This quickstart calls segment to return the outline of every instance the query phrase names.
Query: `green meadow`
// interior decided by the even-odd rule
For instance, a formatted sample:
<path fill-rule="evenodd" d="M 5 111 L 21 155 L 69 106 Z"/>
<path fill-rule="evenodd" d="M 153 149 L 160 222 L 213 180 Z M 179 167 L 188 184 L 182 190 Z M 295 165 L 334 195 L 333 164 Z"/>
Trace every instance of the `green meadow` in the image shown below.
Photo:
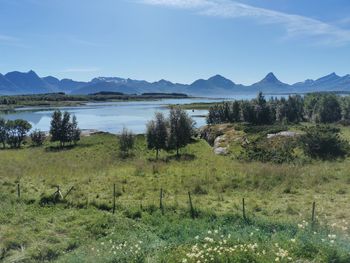
<path fill-rule="evenodd" d="M 144 135 L 137 136 L 135 148 L 129 158 L 120 157 L 118 147 L 118 136 L 100 133 L 85 137 L 75 147 L 59 150 L 54 143 L 46 142 L 42 147 L 32 147 L 28 144 L 17 150 L 0 150 L 0 261 L 7 262 L 248 262 L 350 262 L 350 172 L 350 158 L 330 162 L 316 160 L 305 163 L 279 164 L 239 161 L 230 154 L 226 156 L 216 156 L 207 142 L 198 138 L 181 151 L 181 158 L 176 158 L 175 152 L 161 152 L 159 160 L 155 160 L 155 152 L 147 149 Z M 56 202 L 52 197 L 58 186 L 65 198 Z M 350 140 L 350 128 L 342 128 L 342 135 Z M 316 205 L 314 222 L 311 221 L 313 201 Z M 113 214 L 113 188 L 115 184 L 115 213 Z M 189 196 L 190 191 L 194 212 L 190 213 Z M 163 189 L 162 208 L 160 210 L 160 189 Z M 245 219 L 242 210 L 243 197 L 245 201 Z"/>

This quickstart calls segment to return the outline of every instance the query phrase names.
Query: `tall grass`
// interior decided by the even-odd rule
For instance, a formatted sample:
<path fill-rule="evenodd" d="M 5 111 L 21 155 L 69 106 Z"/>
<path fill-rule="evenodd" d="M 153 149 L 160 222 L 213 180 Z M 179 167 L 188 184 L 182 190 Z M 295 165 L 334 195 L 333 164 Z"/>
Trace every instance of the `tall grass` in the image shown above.
<path fill-rule="evenodd" d="M 317 161 L 307 164 L 284 164 L 280 165 L 255 162 L 240 162 L 228 156 L 215 156 L 206 141 L 198 140 L 182 150 L 182 159 L 175 158 L 175 153 L 161 153 L 160 160 L 156 161 L 154 152 L 147 150 L 143 136 L 138 136 L 132 157 L 125 159 L 119 158 L 117 137 L 113 135 L 99 134 L 84 138 L 76 148 L 58 151 L 49 142 L 42 147 L 25 147 L 20 150 L 0 150 L 0 259 L 6 262 L 36 262 L 42 260 L 58 260 L 62 262 L 147 262 L 180 262 L 185 259 L 189 262 L 197 262 L 188 257 L 196 243 L 202 250 L 208 231 L 220 230 L 220 235 L 215 236 L 215 244 L 221 241 L 221 234 L 226 237 L 229 233 L 232 238 L 227 241 L 227 248 L 258 243 L 258 253 L 273 251 L 259 257 L 256 251 L 238 251 L 237 255 L 226 254 L 216 257 L 214 262 L 269 262 L 276 259 L 278 251 L 275 242 L 294 259 L 316 260 L 316 262 L 348 262 L 350 211 L 348 204 L 350 179 L 348 171 L 350 158 L 337 162 L 323 162 Z M 64 194 L 74 185 L 73 190 L 64 202 L 56 205 L 40 203 L 43 198 L 52 195 L 58 184 Z M 315 232 L 308 227 L 302 229 L 297 225 L 310 221 L 312 201 L 316 201 L 317 228 Z M 189 215 L 188 200 L 188 190 L 192 193 L 194 207 L 199 211 L 199 218 L 192 220 Z M 117 215 L 111 215 L 113 186 L 114 182 L 117 187 Z M 161 216 L 159 209 L 159 189 L 164 188 L 164 199 L 165 215 Z M 248 224 L 241 220 L 242 197 L 246 200 Z M 140 254 L 124 254 L 133 247 L 134 253 L 136 244 L 141 245 Z M 17 200 L 17 182 L 21 188 L 21 200 Z M 124 250 L 111 249 L 124 243 L 128 244 Z M 334 243 L 327 235 L 336 235 Z M 104 245 L 111 241 L 111 246 Z M 295 244 L 291 239 L 298 240 Z"/>

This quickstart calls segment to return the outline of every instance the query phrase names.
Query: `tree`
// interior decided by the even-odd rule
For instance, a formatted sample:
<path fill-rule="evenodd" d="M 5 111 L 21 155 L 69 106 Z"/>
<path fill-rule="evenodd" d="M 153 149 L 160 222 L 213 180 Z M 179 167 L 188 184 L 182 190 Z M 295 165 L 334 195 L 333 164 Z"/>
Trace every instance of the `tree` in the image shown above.
<path fill-rule="evenodd" d="M 341 109 L 340 104 L 335 94 L 326 94 L 321 97 L 321 98 L 316 106 L 316 113 L 315 111 L 316 116 L 315 120 L 316 122 L 327 123 L 331 123 L 339 121 L 341 118 Z"/>
<path fill-rule="evenodd" d="M 46 137 L 45 133 L 37 129 L 33 131 L 30 136 L 31 138 L 32 144 L 35 146 L 41 146 L 44 142 L 46 138 Z"/>
<path fill-rule="evenodd" d="M 78 124 L 77 119 L 75 115 L 73 115 L 72 120 L 72 122 L 70 126 L 70 141 L 73 141 L 76 146 L 77 143 L 80 139 L 81 131 L 78 127 Z"/>
<path fill-rule="evenodd" d="M 9 120 L 6 122 L 7 134 L 7 141 L 11 148 L 20 148 L 21 145 L 27 133 L 28 133 L 32 126 L 31 125 L 28 121 L 20 119 L 16 119 L 18 120 Z"/>
<path fill-rule="evenodd" d="M 7 130 L 6 123 L 5 119 L 1 118 L 0 119 L 0 142 L 2 145 L 4 149 L 6 147 L 7 135 Z"/>
<path fill-rule="evenodd" d="M 56 111 L 55 110 L 52 116 L 50 129 L 51 139 L 52 142 L 60 141 L 61 143 L 61 136 L 62 118 L 62 112 L 59 110 Z M 62 147 L 62 144 L 61 145 Z"/>
<path fill-rule="evenodd" d="M 270 110 L 268 106 L 264 96 L 263 95 L 260 91 L 257 97 L 253 102 L 254 106 L 253 105 L 254 113 L 255 117 L 253 118 L 252 123 L 260 125 L 265 124 L 269 124 L 272 122 L 270 118 Z"/>
<path fill-rule="evenodd" d="M 135 137 L 133 133 L 125 128 L 124 127 L 122 133 L 120 136 L 119 144 L 119 148 L 121 155 L 121 156 L 125 157 L 129 155 L 130 150 L 132 150 L 134 146 L 135 142 Z"/>
<path fill-rule="evenodd" d="M 254 107 L 252 105 L 249 101 L 242 101 L 241 104 L 241 108 L 242 120 L 245 122 L 250 123 L 254 123 L 256 122 L 255 117 Z"/>
<path fill-rule="evenodd" d="M 341 138 L 339 134 L 340 130 L 338 128 L 334 128 L 327 126 L 323 126 L 317 125 L 317 126 L 306 128 L 306 133 L 302 137 L 302 142 L 304 150 L 306 154 L 313 158 L 328 159 L 335 159 L 339 157 L 343 157 L 348 154 L 349 147 L 349 143 Z"/>
<path fill-rule="evenodd" d="M 191 140 L 191 138 L 194 132 L 194 121 L 188 115 L 185 111 L 179 108 L 172 108 L 170 111 L 169 124 L 170 122 L 169 147 L 172 149 L 176 149 L 177 155 L 178 157 L 179 155 L 179 148 L 186 146 Z"/>
<path fill-rule="evenodd" d="M 162 113 L 156 113 L 155 115 L 155 119 L 149 122 L 148 121 L 146 134 L 147 142 L 148 149 L 152 149 L 156 150 L 156 159 L 158 159 L 159 153 L 160 150 L 168 148 L 167 147 L 168 132 L 167 129 L 167 122 Z"/>
<path fill-rule="evenodd" d="M 78 124 L 77 120 L 75 116 L 74 115 L 71 121 L 71 115 L 67 112 L 62 113 L 62 112 L 58 110 L 53 113 L 51 123 L 50 131 L 51 137 L 51 141 L 56 142 L 54 141 L 59 141 L 61 147 L 64 147 L 66 143 L 69 143 L 74 142 L 75 145 L 80 139 L 81 130 L 78 128 Z"/>
<path fill-rule="evenodd" d="M 63 115 L 61 124 L 60 135 L 60 141 L 63 147 L 64 147 L 66 143 L 68 143 L 72 141 L 72 124 L 70 121 L 70 115 L 68 112 L 64 112 Z"/>
<path fill-rule="evenodd" d="M 309 94 L 305 97 L 304 104 L 304 109 L 308 119 L 317 123 L 331 123 L 339 121 L 341 119 L 342 113 L 341 105 L 337 96 L 333 94 L 326 94 L 316 93 L 314 94 Z"/>
<path fill-rule="evenodd" d="M 350 119 L 350 96 L 345 96 L 347 97 L 341 97 L 341 103 L 342 115 L 342 119 L 345 120 L 349 121 Z"/>

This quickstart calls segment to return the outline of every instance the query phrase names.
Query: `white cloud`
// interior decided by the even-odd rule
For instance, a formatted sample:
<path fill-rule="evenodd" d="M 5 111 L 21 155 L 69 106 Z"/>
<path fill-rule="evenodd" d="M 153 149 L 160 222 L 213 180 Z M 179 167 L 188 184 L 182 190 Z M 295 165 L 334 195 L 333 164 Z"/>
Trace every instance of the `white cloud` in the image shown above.
<path fill-rule="evenodd" d="M 312 37 L 316 43 L 339 46 L 350 43 L 350 30 L 340 28 L 340 27 L 311 18 L 294 14 L 290 14 L 245 4 L 237 1 L 223 0 L 141 0 L 144 4 L 156 5 L 195 10 L 194 11 L 199 14 L 227 18 L 250 18 L 265 24 L 277 24 L 282 25 L 286 30 L 287 37 Z"/>

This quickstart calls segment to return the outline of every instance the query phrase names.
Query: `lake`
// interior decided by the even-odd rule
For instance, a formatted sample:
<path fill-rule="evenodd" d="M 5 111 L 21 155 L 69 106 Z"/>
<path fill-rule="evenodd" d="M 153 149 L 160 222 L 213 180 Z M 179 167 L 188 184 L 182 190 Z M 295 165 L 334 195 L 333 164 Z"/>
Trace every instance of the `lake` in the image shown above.
<path fill-rule="evenodd" d="M 93 129 L 113 133 L 120 133 L 124 126 L 136 133 L 144 133 L 146 124 L 150 120 L 154 117 L 155 112 L 162 112 L 167 115 L 169 111 L 166 105 L 173 104 L 185 104 L 197 102 L 208 102 L 221 101 L 224 99 L 166 99 L 151 101 L 139 101 L 117 102 L 93 103 L 88 103 L 82 106 L 52 108 L 30 107 L 17 109 L 16 111 L 8 114 L 1 114 L 6 119 L 24 119 L 30 122 L 34 129 L 39 129 L 43 131 L 49 131 L 51 116 L 55 109 L 59 109 L 62 111 L 67 111 L 72 114 L 76 115 L 80 129 Z M 189 110 L 188 113 L 196 122 L 197 127 L 205 125 L 205 118 L 197 115 L 207 115 L 207 110 Z"/>
<path fill-rule="evenodd" d="M 90 129 L 113 133 L 120 133 L 124 126 L 136 133 L 145 133 L 146 123 L 154 117 L 155 112 L 162 112 L 168 115 L 169 111 L 168 104 L 184 104 L 204 102 L 220 102 L 226 99 L 218 98 L 189 98 L 187 99 L 166 99 L 150 101 L 137 101 L 115 102 L 93 103 L 88 103 L 82 106 L 51 108 L 33 107 L 21 108 L 8 114 L 1 114 L 6 119 L 24 119 L 30 122 L 34 129 L 39 129 L 43 131 L 49 131 L 51 116 L 54 110 L 59 109 L 62 111 L 67 111 L 72 114 L 76 115 L 80 129 Z M 205 125 L 206 121 L 204 117 L 199 117 L 207 114 L 207 110 L 187 110 L 188 114 L 196 121 L 196 126 L 199 127 Z M 227 100 L 238 99 L 251 99 L 257 95 L 238 95 L 233 98 L 227 98 Z"/>

